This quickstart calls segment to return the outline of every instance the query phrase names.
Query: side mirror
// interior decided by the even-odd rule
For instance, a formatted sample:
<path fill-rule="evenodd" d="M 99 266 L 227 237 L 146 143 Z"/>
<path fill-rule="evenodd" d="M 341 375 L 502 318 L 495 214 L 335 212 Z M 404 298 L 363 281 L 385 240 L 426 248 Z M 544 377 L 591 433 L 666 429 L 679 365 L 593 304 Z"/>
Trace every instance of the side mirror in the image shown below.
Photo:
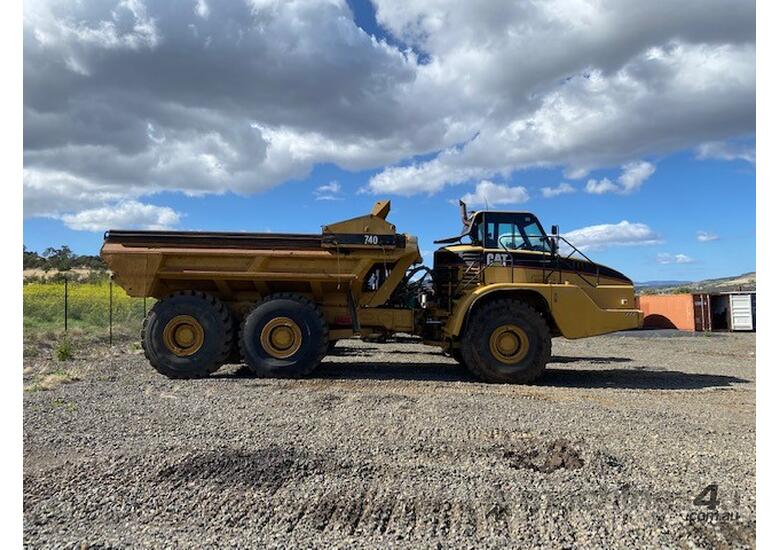
<path fill-rule="evenodd" d="M 557 236 L 559 233 L 559 226 L 557 225 L 552 225 L 551 228 L 551 233 L 553 236 Z"/>
<path fill-rule="evenodd" d="M 551 235 L 549 238 L 549 243 L 552 255 L 558 254 L 558 240 L 557 238 L 559 234 L 559 225 L 551 225 Z"/>

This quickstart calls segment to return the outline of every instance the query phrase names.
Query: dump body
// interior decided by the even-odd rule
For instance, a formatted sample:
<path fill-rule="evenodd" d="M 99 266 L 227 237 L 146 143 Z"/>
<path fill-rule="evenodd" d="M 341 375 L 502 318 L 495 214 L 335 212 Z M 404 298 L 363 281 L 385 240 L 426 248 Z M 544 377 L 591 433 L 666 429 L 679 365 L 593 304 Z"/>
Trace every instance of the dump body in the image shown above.
<path fill-rule="evenodd" d="M 320 306 L 331 329 L 331 339 L 359 333 L 413 331 L 413 308 L 386 306 L 410 265 L 421 260 L 416 237 L 396 233 L 395 226 L 385 220 L 389 207 L 388 202 L 379 202 L 369 215 L 326 226 L 320 234 L 230 233 L 135 231 L 108 231 L 100 254 L 114 274 L 114 280 L 132 296 L 161 298 L 179 290 L 203 291 L 217 296 L 230 307 L 239 320 L 262 297 L 281 292 L 297 293 L 309 296 Z"/>

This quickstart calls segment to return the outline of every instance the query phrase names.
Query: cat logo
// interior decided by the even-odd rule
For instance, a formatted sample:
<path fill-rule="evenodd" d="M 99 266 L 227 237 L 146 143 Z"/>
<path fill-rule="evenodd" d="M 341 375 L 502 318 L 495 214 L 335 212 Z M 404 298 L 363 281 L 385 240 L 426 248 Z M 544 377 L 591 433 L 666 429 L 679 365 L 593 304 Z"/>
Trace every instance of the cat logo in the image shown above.
<path fill-rule="evenodd" d="M 508 265 L 510 258 L 510 254 L 500 253 L 488 253 L 486 256 L 486 263 L 488 266 L 498 264 L 505 267 Z"/>

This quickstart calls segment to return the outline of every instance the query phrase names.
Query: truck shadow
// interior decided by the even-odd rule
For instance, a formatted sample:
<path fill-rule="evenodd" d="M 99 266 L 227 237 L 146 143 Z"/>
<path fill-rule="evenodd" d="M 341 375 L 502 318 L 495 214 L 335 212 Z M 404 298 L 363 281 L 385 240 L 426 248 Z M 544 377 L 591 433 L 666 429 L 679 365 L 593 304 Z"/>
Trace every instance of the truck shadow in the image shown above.
<path fill-rule="evenodd" d="M 574 369 L 548 368 L 544 376 L 536 385 L 554 387 L 587 388 L 644 389 L 649 390 L 684 390 L 714 388 L 728 388 L 738 384 L 749 383 L 750 380 L 727 375 L 692 373 L 670 370 L 656 370 L 641 368 L 589 369 Z"/>
<path fill-rule="evenodd" d="M 554 356 L 551 357 L 549 364 L 563 363 L 561 364 L 570 363 L 583 362 L 595 364 L 624 363 L 633 361 L 633 359 L 625 357 L 582 357 L 560 356 Z"/>
<path fill-rule="evenodd" d="M 364 346 L 359 348 L 355 347 L 336 347 L 329 352 L 329 356 L 346 357 L 373 357 L 384 351 L 382 347 L 368 347 Z M 435 348 L 428 348 L 420 351 L 398 350 L 394 350 L 388 353 L 394 355 L 442 355 L 442 351 Z"/>
<path fill-rule="evenodd" d="M 640 367 L 614 368 L 556 368 L 555 363 L 571 363 L 580 361 L 600 364 L 623 363 L 632 361 L 626 358 L 554 357 L 544 375 L 535 385 L 539 387 L 598 388 L 664 390 L 683 390 L 713 388 L 728 388 L 739 384 L 750 383 L 750 380 L 728 375 L 693 373 L 671 370 L 657 370 Z M 407 364 L 392 362 L 375 362 L 341 363 L 330 362 L 326 359 L 310 377 L 316 379 L 442 381 L 480 383 L 471 374 L 458 365 L 442 363 L 423 363 Z"/>
<path fill-rule="evenodd" d="M 593 357 L 553 356 L 543 377 L 533 385 L 538 387 L 597 388 L 661 390 L 684 390 L 714 388 L 728 388 L 751 382 L 751 380 L 734 376 L 655 369 L 640 366 L 619 368 L 555 367 L 556 364 L 580 363 L 602 365 L 629 363 L 632 359 L 624 357 Z M 384 380 L 482 383 L 456 362 L 421 363 L 408 363 L 379 361 L 335 362 L 326 357 L 318 368 L 306 380 Z M 212 378 L 231 379 L 255 379 L 254 375 L 247 367 L 243 366 L 233 371 L 216 373 Z"/>

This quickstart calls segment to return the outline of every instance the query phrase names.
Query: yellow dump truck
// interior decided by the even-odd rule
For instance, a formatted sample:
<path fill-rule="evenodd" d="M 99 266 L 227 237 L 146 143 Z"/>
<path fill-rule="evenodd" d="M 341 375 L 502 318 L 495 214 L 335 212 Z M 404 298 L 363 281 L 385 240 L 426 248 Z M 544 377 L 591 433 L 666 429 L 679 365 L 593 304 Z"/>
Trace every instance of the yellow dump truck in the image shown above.
<path fill-rule="evenodd" d="M 633 282 L 617 271 L 590 261 L 554 229 L 548 236 L 534 215 L 527 212 L 476 211 L 469 214 L 461 203 L 462 232 L 456 236 L 436 242 L 445 245 L 434 252 L 433 269 L 423 266 L 416 237 L 399 233 L 387 219 L 391 202 L 379 201 L 368 215 L 323 226 L 320 234 L 137 231 L 109 230 L 100 254 L 112 270 L 114 280 L 132 296 L 157 298 L 142 328 L 143 349 L 154 369 L 174 379 L 208 376 L 226 362 L 242 361 L 260 377 L 301 377 L 315 369 L 337 340 L 351 337 L 374 338 L 402 332 L 417 335 L 428 345 L 439 346 L 483 381 L 527 383 L 539 378 L 551 356 L 551 337 L 579 338 L 639 327 L 643 316 L 635 307 Z"/>

